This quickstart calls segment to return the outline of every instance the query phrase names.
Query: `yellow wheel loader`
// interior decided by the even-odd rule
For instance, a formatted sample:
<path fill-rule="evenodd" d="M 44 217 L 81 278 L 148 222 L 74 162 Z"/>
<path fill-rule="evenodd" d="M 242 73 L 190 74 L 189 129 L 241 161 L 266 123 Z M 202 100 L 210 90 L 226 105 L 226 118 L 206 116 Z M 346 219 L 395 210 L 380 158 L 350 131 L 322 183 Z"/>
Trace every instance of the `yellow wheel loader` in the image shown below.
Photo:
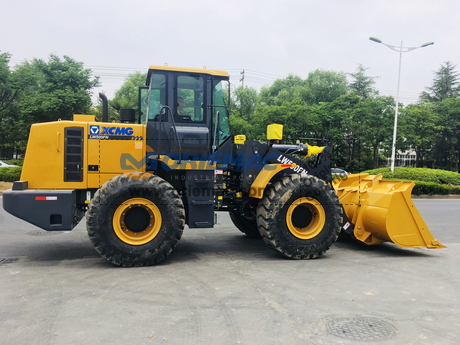
<path fill-rule="evenodd" d="M 139 110 L 137 119 L 133 109 L 121 109 L 119 123 L 108 123 L 107 118 L 107 99 L 100 93 L 103 103 L 103 121 L 98 123 L 93 115 L 74 115 L 73 120 L 32 125 L 20 182 L 15 182 L 12 189 L 3 193 L 3 207 L 7 212 L 47 231 L 72 230 L 86 214 L 88 235 L 97 252 L 115 265 L 128 266 L 153 265 L 171 253 L 181 237 L 185 224 L 190 228 L 209 228 L 214 227 L 216 211 L 226 211 L 238 229 L 251 237 L 262 237 L 266 244 L 284 256 L 296 259 L 316 258 L 327 251 L 342 231 L 367 244 L 376 244 L 389 241 L 403 247 L 443 248 L 433 237 L 411 200 L 412 182 L 382 181 L 381 176 L 351 175 L 345 179 L 333 181 L 330 168 L 331 149 L 327 147 L 314 147 L 307 144 L 286 145 L 278 143 L 282 138 L 282 125 L 268 126 L 267 144 L 231 135 L 225 93 L 224 83 L 229 83 L 228 73 L 216 70 L 150 66 L 146 86 L 139 89 Z M 302 157 L 316 155 L 314 165 Z"/>

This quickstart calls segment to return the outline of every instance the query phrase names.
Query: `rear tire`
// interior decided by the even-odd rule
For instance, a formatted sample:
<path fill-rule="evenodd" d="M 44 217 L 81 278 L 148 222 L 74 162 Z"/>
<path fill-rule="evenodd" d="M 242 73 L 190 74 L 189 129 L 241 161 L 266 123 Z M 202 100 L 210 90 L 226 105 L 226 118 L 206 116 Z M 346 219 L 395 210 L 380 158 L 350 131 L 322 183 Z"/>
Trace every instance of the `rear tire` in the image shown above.
<path fill-rule="evenodd" d="M 295 259 L 308 259 L 315 258 L 325 253 L 336 240 L 341 229 L 342 217 L 342 210 L 341 205 L 334 191 L 323 181 L 313 176 L 307 175 L 289 175 L 276 182 L 266 190 L 264 198 L 260 201 L 257 211 L 257 223 L 263 239 L 270 247 L 284 256 Z"/>
<path fill-rule="evenodd" d="M 261 238 L 261 236 L 259 232 L 257 223 L 256 219 L 249 219 L 242 215 L 237 213 L 230 212 L 230 217 L 235 226 L 243 233 L 252 238 Z"/>
<path fill-rule="evenodd" d="M 158 176 L 150 174 L 131 174 L 118 175 L 105 183 L 95 194 L 90 204 L 87 214 L 87 228 L 90 240 L 95 248 L 102 256 L 115 265 L 124 266 L 149 266 L 159 262 L 171 253 L 181 237 L 185 223 L 185 213 L 182 201 L 176 190 L 167 182 Z"/>

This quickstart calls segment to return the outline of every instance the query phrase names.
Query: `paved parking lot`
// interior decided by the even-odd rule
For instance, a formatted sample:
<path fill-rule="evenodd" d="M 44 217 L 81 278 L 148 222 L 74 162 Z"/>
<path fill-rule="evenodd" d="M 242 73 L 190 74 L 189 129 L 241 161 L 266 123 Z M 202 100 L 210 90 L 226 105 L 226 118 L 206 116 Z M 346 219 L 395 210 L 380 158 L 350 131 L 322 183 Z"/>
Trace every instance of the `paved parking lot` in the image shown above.
<path fill-rule="evenodd" d="M 8 215 L 0 208 L 0 311 L 0 344 L 312 344 L 460 344 L 460 243 L 459 238 L 460 200 L 414 200 L 435 238 L 449 247 L 441 250 L 403 249 L 391 244 L 367 247 L 343 238 L 320 259 L 305 261 L 295 261 L 283 258 L 268 248 L 262 241 L 247 238 L 234 227 L 227 214 L 219 214 L 219 224 L 213 229 L 187 230 L 173 254 L 157 266 L 142 268 L 117 268 L 99 257 L 87 238 L 84 220 L 73 232 L 46 232 Z"/>

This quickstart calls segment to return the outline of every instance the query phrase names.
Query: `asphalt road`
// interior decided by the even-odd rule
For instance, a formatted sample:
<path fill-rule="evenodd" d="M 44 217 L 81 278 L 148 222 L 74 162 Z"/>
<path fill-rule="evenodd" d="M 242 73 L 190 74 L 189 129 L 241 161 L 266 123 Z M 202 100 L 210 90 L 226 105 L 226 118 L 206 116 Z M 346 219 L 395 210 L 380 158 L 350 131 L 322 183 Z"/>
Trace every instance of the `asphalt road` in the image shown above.
<path fill-rule="evenodd" d="M 117 268 L 99 257 L 87 238 L 84 221 L 71 232 L 46 232 L 8 215 L 0 208 L 0 344 L 283 344 L 460 344 L 460 200 L 414 200 L 416 205 L 434 236 L 449 248 L 439 250 L 405 249 L 389 244 L 367 247 L 351 240 L 341 239 L 322 257 L 314 260 L 296 261 L 283 258 L 268 248 L 262 241 L 248 238 L 235 229 L 227 214 L 219 214 L 219 222 L 214 229 L 187 229 L 173 254 L 157 266 L 141 268 Z"/>

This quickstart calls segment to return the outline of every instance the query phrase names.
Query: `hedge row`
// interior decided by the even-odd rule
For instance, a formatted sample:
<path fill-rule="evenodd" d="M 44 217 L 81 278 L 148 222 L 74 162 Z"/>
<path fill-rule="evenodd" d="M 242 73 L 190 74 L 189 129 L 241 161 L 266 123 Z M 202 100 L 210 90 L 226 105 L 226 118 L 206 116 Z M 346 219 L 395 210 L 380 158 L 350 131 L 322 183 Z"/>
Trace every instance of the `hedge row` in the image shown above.
<path fill-rule="evenodd" d="M 394 173 L 391 173 L 391 168 L 384 168 L 364 171 L 372 175 L 382 174 L 385 179 L 397 179 L 406 180 L 427 182 L 431 182 L 439 184 L 453 185 L 460 186 L 460 174 L 456 172 L 447 171 L 438 169 L 416 168 L 396 167 Z"/>
<path fill-rule="evenodd" d="M 397 180 L 405 180 L 414 181 L 415 183 L 412 193 L 417 195 L 424 194 L 431 194 L 429 195 L 437 194 L 441 195 L 454 194 L 460 194 L 460 174 L 456 172 L 452 172 L 438 169 L 416 168 L 396 167 L 394 173 L 391 173 L 391 168 L 384 168 L 364 171 L 372 175 L 382 174 L 384 179 Z"/>
<path fill-rule="evenodd" d="M 418 195 L 423 194 L 431 194 L 429 195 L 437 194 L 441 195 L 454 194 L 460 194 L 460 186 L 444 185 L 440 185 L 435 183 L 429 182 L 418 181 L 414 181 L 415 183 L 414 190 L 413 188 L 412 194 Z"/>
<path fill-rule="evenodd" d="M 22 169 L 22 167 L 2 167 L 4 168 L 0 168 L 0 181 L 9 182 L 19 181 Z"/>
<path fill-rule="evenodd" d="M 22 159 L 13 159 L 9 160 L 3 160 L 3 162 L 7 163 L 12 165 L 23 166 L 24 160 Z"/>

